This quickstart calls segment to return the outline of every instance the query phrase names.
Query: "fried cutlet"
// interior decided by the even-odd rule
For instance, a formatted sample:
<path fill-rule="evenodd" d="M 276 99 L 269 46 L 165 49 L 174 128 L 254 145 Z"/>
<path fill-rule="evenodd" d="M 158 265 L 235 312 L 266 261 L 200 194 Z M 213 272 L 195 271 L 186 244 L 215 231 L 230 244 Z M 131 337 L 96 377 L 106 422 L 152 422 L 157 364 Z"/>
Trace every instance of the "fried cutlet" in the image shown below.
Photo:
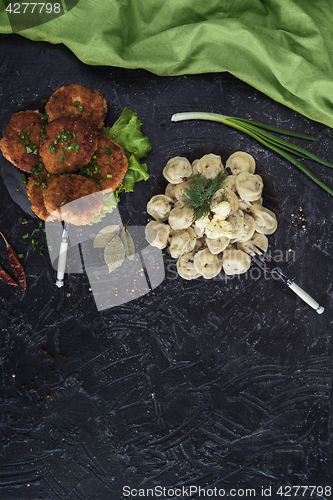
<path fill-rule="evenodd" d="M 98 144 L 97 149 L 93 155 L 92 159 L 84 170 L 88 171 L 89 169 L 88 175 L 99 184 L 101 190 L 108 191 L 113 191 L 121 185 L 127 171 L 129 162 L 124 150 L 117 144 L 107 137 L 101 134 L 97 136 L 98 138 Z"/>
<path fill-rule="evenodd" d="M 86 87 L 78 84 L 70 84 L 58 88 L 51 96 L 45 106 L 45 108 L 49 121 L 53 121 L 61 116 L 67 116 L 78 117 L 85 121 L 93 130 L 99 129 L 104 125 L 104 121 L 107 111 L 107 102 L 103 95 L 98 91 Z"/>
<path fill-rule="evenodd" d="M 46 169 L 51 173 L 56 174 L 60 174 L 68 171 L 73 172 L 80 167 L 87 165 L 97 147 L 97 136 L 81 119 L 65 116 L 56 119 L 45 126 L 45 133 L 40 142 L 40 147 L 39 152 Z"/>
<path fill-rule="evenodd" d="M 31 204 L 31 208 L 35 215 L 44 221 L 51 220 L 50 214 L 45 207 L 44 200 L 44 192 L 47 187 L 56 177 L 56 176 L 46 171 L 45 167 L 42 166 L 42 168 L 34 169 L 32 174 L 30 176 L 27 185 L 27 194 L 30 200 Z"/>
<path fill-rule="evenodd" d="M 89 224 L 95 216 L 99 214 L 103 207 L 103 196 L 97 183 L 93 180 L 77 174 L 63 174 L 58 176 L 48 185 L 43 194 L 44 198 L 45 207 L 48 212 L 58 219 L 77 226 Z"/>
<path fill-rule="evenodd" d="M 46 122 L 42 119 L 42 115 L 37 111 L 21 111 L 14 114 L 11 118 L 3 133 L 0 143 L 0 148 L 5 158 L 18 168 L 29 173 L 39 164 L 39 147 L 41 136 L 44 135 L 44 129 Z"/>

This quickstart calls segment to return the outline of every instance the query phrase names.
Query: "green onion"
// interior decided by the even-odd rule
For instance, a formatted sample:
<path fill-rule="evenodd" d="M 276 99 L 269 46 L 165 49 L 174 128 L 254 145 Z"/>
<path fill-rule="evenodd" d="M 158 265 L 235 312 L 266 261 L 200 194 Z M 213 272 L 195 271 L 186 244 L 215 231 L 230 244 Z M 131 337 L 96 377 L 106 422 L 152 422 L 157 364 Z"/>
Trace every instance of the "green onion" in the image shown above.
<path fill-rule="evenodd" d="M 219 122 L 232 127 L 252 137 L 265 146 L 277 153 L 290 162 L 304 173 L 333 197 L 333 190 L 322 181 L 316 175 L 293 156 L 290 153 L 303 158 L 312 160 L 329 167 L 333 168 L 332 164 L 313 154 L 307 150 L 274 135 L 266 131 L 267 130 L 281 134 L 314 141 L 318 140 L 317 138 L 309 135 L 296 132 L 254 121 L 215 113 L 205 112 L 185 112 L 172 115 L 171 121 L 176 122 L 186 120 L 206 120 Z"/>

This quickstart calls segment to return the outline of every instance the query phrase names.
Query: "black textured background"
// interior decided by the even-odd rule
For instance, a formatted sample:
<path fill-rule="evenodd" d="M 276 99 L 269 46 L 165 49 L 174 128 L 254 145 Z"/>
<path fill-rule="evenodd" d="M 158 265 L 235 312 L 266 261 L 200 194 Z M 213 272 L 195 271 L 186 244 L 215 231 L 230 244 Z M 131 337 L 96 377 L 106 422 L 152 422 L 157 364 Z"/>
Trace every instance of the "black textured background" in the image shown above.
<path fill-rule="evenodd" d="M 170 117 L 175 112 L 195 110 L 218 112 L 258 120 L 318 136 L 320 142 L 295 141 L 329 160 L 333 157 L 332 131 L 275 102 L 228 74 L 214 74 L 166 78 L 139 71 L 85 66 L 61 45 L 31 42 L 15 34 L 0 37 L 0 127 L 3 131 L 12 114 L 62 85 L 75 82 L 100 90 L 109 103 L 108 124 L 112 124 L 125 106 L 137 112 L 153 147 L 146 160 L 151 178 L 121 199 L 120 210 L 124 221 L 130 220 L 132 225 L 144 225 L 147 221 L 145 206 L 158 175 L 169 157 L 205 144 L 225 145 L 252 153 L 273 179 L 280 202 L 280 221 L 274 244 L 284 254 L 283 270 L 327 308 L 323 315 L 318 315 L 280 282 L 243 276 L 236 279 L 188 282 L 176 277 L 171 260 L 165 257 L 166 278 L 161 285 L 146 295 L 121 306 L 98 312 L 85 274 L 66 275 L 65 288 L 55 288 L 55 274 L 47 254 L 41 255 L 23 235 L 38 227 L 38 220 L 27 216 L 12 200 L 0 177 L 0 229 L 24 259 L 28 285 L 26 292 L 0 283 L 0 437 L 0 499 L 121 500 L 124 484 L 134 488 L 198 486 L 205 488 L 256 488 L 256 498 L 261 498 L 261 488 L 271 487 L 271 498 L 285 498 L 277 493 L 279 485 L 333 486 L 332 297 L 332 198 L 295 168 L 251 139 L 221 124 L 205 122 L 170 123 Z M 332 187 L 331 169 L 309 162 L 305 163 Z M 331 498 L 322 494 L 317 488 L 310 498 Z M 5 245 L 0 246 L 1 263 L 5 263 Z M 29 220 L 25 226 L 20 223 L 25 216 Z"/>

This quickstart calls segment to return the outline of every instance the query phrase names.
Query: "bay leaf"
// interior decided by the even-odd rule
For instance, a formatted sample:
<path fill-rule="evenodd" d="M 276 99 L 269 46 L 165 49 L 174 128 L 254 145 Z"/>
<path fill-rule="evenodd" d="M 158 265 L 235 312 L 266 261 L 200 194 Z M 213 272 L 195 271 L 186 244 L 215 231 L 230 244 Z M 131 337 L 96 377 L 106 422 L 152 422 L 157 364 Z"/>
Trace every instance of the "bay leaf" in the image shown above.
<path fill-rule="evenodd" d="M 119 225 L 110 225 L 105 227 L 96 235 L 96 236 L 93 244 L 94 248 L 105 248 L 107 244 L 111 241 L 113 237 L 119 234 Z"/>
<path fill-rule="evenodd" d="M 125 254 L 128 259 L 131 260 L 134 258 L 135 252 L 135 246 L 134 241 L 127 229 L 127 227 L 124 227 L 121 232 L 120 237 L 123 243 L 125 250 Z"/>
<path fill-rule="evenodd" d="M 105 247 L 104 252 L 104 260 L 108 267 L 110 273 L 120 267 L 124 260 L 125 256 L 125 248 L 120 238 L 117 234 L 109 242 Z"/>

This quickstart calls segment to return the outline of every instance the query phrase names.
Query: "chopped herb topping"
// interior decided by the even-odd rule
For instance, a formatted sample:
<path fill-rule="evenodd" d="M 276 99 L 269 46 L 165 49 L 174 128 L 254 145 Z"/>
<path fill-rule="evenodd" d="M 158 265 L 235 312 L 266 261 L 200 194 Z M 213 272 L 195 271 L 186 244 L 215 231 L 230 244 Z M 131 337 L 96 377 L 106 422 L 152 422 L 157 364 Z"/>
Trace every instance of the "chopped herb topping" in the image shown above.
<path fill-rule="evenodd" d="M 35 146 L 26 146 L 26 151 L 29 153 L 33 154 L 37 154 L 38 152 L 37 147 Z"/>
<path fill-rule="evenodd" d="M 51 153 L 54 154 L 55 154 L 58 148 L 58 146 L 53 146 L 52 143 L 49 143 L 49 148 Z"/>

